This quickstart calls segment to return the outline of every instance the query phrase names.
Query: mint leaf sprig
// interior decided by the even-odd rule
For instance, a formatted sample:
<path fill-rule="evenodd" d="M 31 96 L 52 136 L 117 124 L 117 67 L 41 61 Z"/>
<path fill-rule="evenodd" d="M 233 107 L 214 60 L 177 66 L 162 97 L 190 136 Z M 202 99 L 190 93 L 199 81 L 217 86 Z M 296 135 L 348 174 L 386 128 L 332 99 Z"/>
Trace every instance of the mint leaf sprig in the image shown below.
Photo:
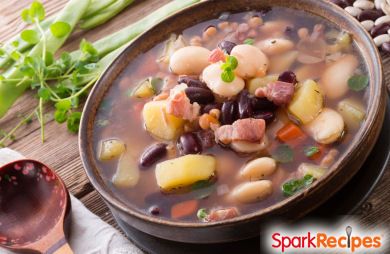
<path fill-rule="evenodd" d="M 226 62 L 221 65 L 222 72 L 221 74 L 221 78 L 224 82 L 231 83 L 235 78 L 234 70 L 237 68 L 238 64 L 238 60 L 233 56 L 229 56 L 226 58 Z"/>

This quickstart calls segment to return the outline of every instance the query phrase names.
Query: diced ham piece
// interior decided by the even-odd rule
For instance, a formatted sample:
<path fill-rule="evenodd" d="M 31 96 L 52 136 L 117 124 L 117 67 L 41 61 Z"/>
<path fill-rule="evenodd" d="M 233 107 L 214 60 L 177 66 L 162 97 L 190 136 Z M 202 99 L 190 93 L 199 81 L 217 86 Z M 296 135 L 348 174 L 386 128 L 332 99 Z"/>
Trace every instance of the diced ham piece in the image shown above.
<path fill-rule="evenodd" d="M 233 141 L 245 141 L 254 143 L 262 141 L 265 133 L 265 121 L 262 119 L 247 118 L 245 119 L 241 119 L 236 121 L 231 125 L 225 125 L 218 128 L 215 132 L 216 140 L 225 144 L 229 144 Z"/>
<path fill-rule="evenodd" d="M 210 212 L 210 214 L 206 217 L 206 221 L 212 222 L 216 221 L 220 221 L 230 219 L 238 216 L 239 214 L 238 210 L 234 207 L 229 207 L 231 208 L 226 208 L 214 210 Z"/>
<path fill-rule="evenodd" d="M 211 52 L 208 60 L 210 63 L 214 63 L 222 61 L 223 62 L 225 62 L 226 56 L 225 58 L 225 53 L 219 48 L 217 48 L 212 51 Z"/>
<path fill-rule="evenodd" d="M 266 97 L 268 100 L 273 102 L 274 104 L 279 106 L 288 104 L 291 100 L 293 96 L 294 92 L 294 84 L 281 81 L 277 81 L 269 83 L 268 83 L 266 87 L 261 87 L 256 89 L 255 94 L 258 97 Z"/>
<path fill-rule="evenodd" d="M 192 120 L 196 119 L 199 114 L 200 110 L 200 106 L 199 104 L 195 102 L 196 103 L 191 104 L 189 99 L 186 95 L 184 91 L 184 90 L 186 86 L 182 89 L 181 89 L 180 85 L 176 87 L 172 89 L 171 88 L 170 94 L 167 100 L 167 113 L 171 114 L 179 118 L 192 121 Z"/>

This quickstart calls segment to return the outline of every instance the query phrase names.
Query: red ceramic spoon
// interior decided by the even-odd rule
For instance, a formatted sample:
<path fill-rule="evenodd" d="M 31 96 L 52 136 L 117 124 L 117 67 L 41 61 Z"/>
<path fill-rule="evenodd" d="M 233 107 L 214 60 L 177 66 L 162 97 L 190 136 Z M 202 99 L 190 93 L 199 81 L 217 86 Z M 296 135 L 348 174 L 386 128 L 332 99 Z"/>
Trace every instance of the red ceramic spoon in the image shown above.
<path fill-rule="evenodd" d="M 64 224 L 66 215 L 69 214 L 70 206 L 69 195 L 62 181 L 51 169 L 39 162 L 25 159 L 13 162 L 0 167 L 0 246 L 14 250 L 25 251 L 34 251 L 47 254 L 56 253 L 70 254 L 73 253 L 66 240 L 64 234 Z"/>

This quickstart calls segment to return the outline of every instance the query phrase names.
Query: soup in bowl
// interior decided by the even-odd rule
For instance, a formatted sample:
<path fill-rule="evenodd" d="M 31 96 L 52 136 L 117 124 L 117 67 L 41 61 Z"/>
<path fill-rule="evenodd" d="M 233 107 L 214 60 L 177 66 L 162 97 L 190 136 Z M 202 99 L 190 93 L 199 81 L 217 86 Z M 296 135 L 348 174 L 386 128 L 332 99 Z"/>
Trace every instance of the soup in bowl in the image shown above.
<path fill-rule="evenodd" d="M 220 11 L 194 21 L 186 21 L 187 26 L 180 26 L 150 42 L 142 42 L 165 26 L 160 25 L 143 35 L 122 54 L 119 70 L 112 65 L 94 89 L 84 112 L 81 135 L 82 156 L 87 149 L 88 159 L 83 159 L 88 170 L 93 163 L 92 184 L 104 187 L 103 197 L 112 197 L 136 217 L 167 226 L 204 228 L 252 219 L 279 209 L 280 214 L 286 213 L 289 202 L 299 204 L 291 214 L 304 214 L 324 201 L 331 194 L 306 199 L 317 189 L 333 194 L 356 172 L 361 162 L 352 161 L 346 169 L 347 161 L 362 153 L 367 156 L 377 135 L 377 131 L 371 131 L 374 125 L 380 126 L 384 115 L 377 109 L 384 106 L 380 67 L 371 65 L 378 62 L 376 50 L 362 29 L 353 20 L 340 26 L 323 17 L 282 4 L 253 6 L 249 11 L 237 3 L 225 9 L 217 2 L 208 4 Z M 173 233 L 165 232 L 156 235 L 170 239 Z M 153 230 L 140 226 L 142 230 L 153 234 Z M 304 1 L 303 7 L 309 8 L 311 1 Z M 185 15 L 184 11 L 174 19 L 179 20 Z M 135 51 L 135 45 L 148 44 Z M 373 51 L 362 53 L 362 46 Z M 368 54 L 377 58 L 365 60 Z M 371 97 L 375 94 L 381 95 L 375 100 Z M 340 10 L 336 10 L 334 16 L 340 15 Z M 93 110 L 93 118 L 87 116 Z"/>

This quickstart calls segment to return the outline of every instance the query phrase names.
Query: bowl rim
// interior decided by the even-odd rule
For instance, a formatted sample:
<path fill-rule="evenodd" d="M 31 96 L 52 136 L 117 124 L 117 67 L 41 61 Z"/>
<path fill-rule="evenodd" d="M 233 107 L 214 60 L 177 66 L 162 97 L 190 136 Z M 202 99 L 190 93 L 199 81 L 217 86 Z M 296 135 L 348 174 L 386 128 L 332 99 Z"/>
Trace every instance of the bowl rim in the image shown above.
<path fill-rule="evenodd" d="M 370 35 L 355 18 L 347 14 L 343 9 L 332 3 L 325 0 L 316 0 L 315 4 L 319 5 L 324 7 L 324 11 L 329 15 L 328 17 L 306 10 L 302 10 L 305 12 L 310 12 L 311 15 L 318 16 L 334 24 L 336 23 L 328 18 L 338 15 L 352 24 L 352 26 L 360 32 L 361 38 L 368 42 L 366 46 L 374 56 L 372 59 L 375 72 L 368 70 L 371 78 L 375 73 L 376 82 L 370 82 L 370 98 L 367 107 L 368 113 L 363 124 L 347 148 L 321 179 L 315 182 L 303 191 L 290 197 L 288 197 L 272 205 L 255 212 L 244 214 L 234 218 L 226 220 L 206 223 L 176 221 L 168 219 L 150 216 L 129 206 L 125 205 L 121 199 L 107 191 L 107 185 L 101 185 L 93 168 L 97 167 L 91 160 L 88 155 L 88 127 L 90 118 L 87 115 L 95 93 L 98 88 L 103 85 L 105 77 L 110 74 L 109 70 L 116 69 L 115 65 L 130 51 L 135 43 L 148 35 L 149 32 L 167 21 L 184 12 L 188 12 L 202 5 L 206 6 L 211 2 L 215 2 L 219 0 L 210 0 L 199 2 L 174 13 L 163 19 L 159 23 L 145 31 L 135 38 L 117 57 L 106 69 L 94 86 L 85 104 L 83 111 L 83 115 L 80 123 L 79 140 L 79 147 L 80 155 L 85 171 L 90 182 L 106 202 L 120 211 L 143 221 L 172 227 L 209 228 L 224 225 L 228 225 L 240 222 L 253 220 L 261 216 L 271 215 L 287 205 L 302 199 L 311 192 L 317 189 L 319 185 L 324 185 L 332 179 L 336 173 L 344 167 L 347 161 L 347 157 L 364 143 L 373 128 L 373 122 L 378 121 L 382 124 L 384 112 L 380 107 L 385 99 L 385 94 L 382 64 L 378 50 Z M 276 4 L 271 6 L 278 6 L 296 10 L 297 9 Z M 301 1 L 313 4 L 314 0 L 305 0 Z M 364 55 L 361 48 L 357 47 L 362 56 Z M 331 13 L 328 8 L 333 8 Z M 249 10 L 243 10 L 239 12 L 245 12 Z M 112 83 L 107 86 L 111 87 Z M 367 66 L 369 62 L 365 62 Z"/>

